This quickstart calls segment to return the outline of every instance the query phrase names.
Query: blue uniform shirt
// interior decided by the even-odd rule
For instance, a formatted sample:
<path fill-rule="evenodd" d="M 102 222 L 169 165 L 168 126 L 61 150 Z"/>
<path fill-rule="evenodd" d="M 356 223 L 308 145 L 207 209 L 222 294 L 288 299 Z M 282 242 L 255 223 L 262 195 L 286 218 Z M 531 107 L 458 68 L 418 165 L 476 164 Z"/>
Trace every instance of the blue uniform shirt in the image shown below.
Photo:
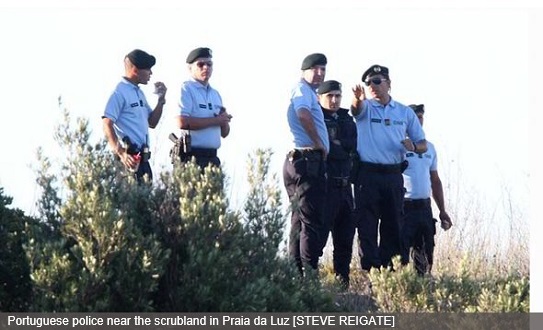
<path fill-rule="evenodd" d="M 120 141 L 126 136 L 130 137 L 131 142 L 140 147 L 145 143 L 149 145 L 148 136 L 148 119 L 152 110 L 148 103 L 144 94 L 138 86 L 123 78 L 121 82 L 119 82 L 107 103 L 103 117 L 111 119 L 114 123 L 113 128 Z"/>
<path fill-rule="evenodd" d="M 219 93 L 209 85 L 205 86 L 196 80 L 192 79 L 183 83 L 181 89 L 181 93 L 179 105 L 181 116 L 201 118 L 211 118 L 218 115 L 223 104 L 222 99 Z M 198 130 L 190 130 L 192 147 L 201 148 L 218 149 L 221 145 L 221 128 L 217 125 Z"/>
<path fill-rule="evenodd" d="M 293 135 L 295 148 L 303 148 L 314 147 L 314 143 L 304 129 L 298 116 L 298 111 L 303 108 L 309 110 L 313 119 L 318 135 L 327 152 L 329 151 L 329 141 L 328 134 L 324 120 L 324 116 L 317 98 L 316 92 L 305 80 L 301 79 L 291 91 L 291 100 L 287 113 L 287 117 L 290 129 Z"/>
<path fill-rule="evenodd" d="M 409 164 L 403 174 L 404 180 L 404 186 L 406 189 L 405 198 L 416 199 L 426 199 L 431 197 L 432 191 L 431 186 L 430 171 L 437 171 L 437 156 L 433 143 L 427 142 L 428 150 L 423 154 L 418 154 L 411 152 L 406 152 L 406 159 L 408 160 Z"/>
<path fill-rule="evenodd" d="M 358 134 L 358 139 L 357 150 L 360 156 L 361 161 L 382 164 L 398 164 L 402 162 L 404 158 L 406 150 L 401 142 L 407 136 L 412 140 L 417 142 L 425 139 L 425 135 L 416 115 L 411 108 L 401 104 L 391 99 L 389 103 L 385 106 L 374 100 L 365 100 L 360 114 L 355 116 Z"/>

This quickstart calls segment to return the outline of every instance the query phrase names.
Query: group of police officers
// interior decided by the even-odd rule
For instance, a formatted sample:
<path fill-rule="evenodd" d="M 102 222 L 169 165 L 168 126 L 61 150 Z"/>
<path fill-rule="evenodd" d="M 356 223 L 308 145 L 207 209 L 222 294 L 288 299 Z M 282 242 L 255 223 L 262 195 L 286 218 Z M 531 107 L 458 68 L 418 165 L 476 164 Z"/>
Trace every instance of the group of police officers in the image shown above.
<path fill-rule="evenodd" d="M 287 115 L 295 146 L 288 154 L 284 163 L 284 181 L 291 203 L 292 211 L 289 250 L 303 276 L 316 270 L 330 231 L 332 232 L 334 269 L 338 278 L 346 288 L 349 284 L 349 273 L 354 235 L 358 231 L 361 268 L 368 271 L 372 268 L 392 267 L 392 256 L 400 255 L 403 264 L 407 264 L 412 249 L 417 272 L 421 275 L 430 271 L 433 261 L 435 222 L 432 214 L 430 198 L 432 194 L 440 211 L 442 229 L 448 230 L 452 223 L 445 209 L 442 186 L 437 171 L 437 159 L 433 145 L 427 142 L 422 127 L 423 105 L 405 106 L 390 97 L 391 82 L 388 67 L 374 64 L 363 73 L 362 80 L 372 96 L 366 99 L 365 88 L 359 84 L 352 88 L 353 96 L 350 111 L 341 108 L 342 86 L 337 80 L 325 80 L 327 61 L 325 54 L 315 53 L 307 56 L 301 64 L 302 76 L 291 91 L 291 100 Z"/>
<path fill-rule="evenodd" d="M 426 141 L 422 126 L 424 110 L 423 105 L 406 106 L 392 99 L 389 93 L 391 84 L 388 67 L 373 65 L 363 73 L 362 80 L 372 96 L 366 99 L 365 88 L 360 84 L 352 88 L 353 98 L 350 110 L 341 108 L 342 84 L 334 80 L 325 81 L 327 58 L 323 53 L 313 53 L 304 58 L 301 68 L 303 76 L 292 89 L 287 118 L 294 142 L 294 148 L 288 152 L 283 169 L 284 182 L 291 204 L 291 224 L 289 251 L 303 277 L 316 271 L 330 232 L 332 233 L 334 270 L 341 283 L 348 288 L 354 234 L 358 229 L 360 261 L 363 270 L 392 266 L 391 260 L 394 255 L 401 255 L 402 263 L 407 264 L 412 250 L 416 269 L 421 274 L 429 272 L 433 261 L 435 222 L 432 215 L 430 196 L 433 196 L 439 209 L 442 229 L 448 230 L 452 223 L 445 209 L 442 186 L 437 171 L 437 157 L 433 145 Z M 141 49 L 135 49 L 124 57 L 125 75 L 110 96 L 102 117 L 104 132 L 110 147 L 140 183 L 153 178 L 149 163 L 148 128 L 156 126 L 162 114 L 167 88 L 162 82 L 155 82 L 155 92 L 159 97 L 154 110 L 150 107 L 139 85 L 148 83 L 156 58 Z M 182 84 L 177 123 L 182 133 L 174 154 L 183 162 L 190 161 L 193 156 L 201 168 L 211 165 L 220 166 L 217 150 L 221 144 L 221 139 L 229 135 L 231 117 L 223 106 L 221 95 L 208 83 L 213 71 L 212 52 L 209 48 L 201 47 L 191 51 L 186 60 L 191 78 Z"/>
<path fill-rule="evenodd" d="M 158 96 L 158 103 L 152 110 L 139 86 L 148 83 L 156 61 L 155 57 L 140 49 L 135 49 L 124 57 L 125 74 L 109 98 L 102 118 L 104 130 L 109 146 L 140 183 L 152 179 L 152 171 L 148 161 L 150 157 L 149 147 L 148 128 L 154 128 L 161 117 L 167 89 L 163 82 L 155 82 L 155 92 Z M 209 83 L 213 71 L 212 50 L 206 47 L 200 47 L 191 51 L 186 58 L 190 79 L 182 84 L 178 115 L 176 121 L 182 135 L 174 153 L 178 156 L 181 162 L 188 162 L 194 157 L 197 164 L 202 168 L 210 164 L 220 167 L 220 160 L 217 155 L 217 150 L 221 144 L 221 139 L 229 135 L 231 116 L 223 105 L 221 95 Z"/>

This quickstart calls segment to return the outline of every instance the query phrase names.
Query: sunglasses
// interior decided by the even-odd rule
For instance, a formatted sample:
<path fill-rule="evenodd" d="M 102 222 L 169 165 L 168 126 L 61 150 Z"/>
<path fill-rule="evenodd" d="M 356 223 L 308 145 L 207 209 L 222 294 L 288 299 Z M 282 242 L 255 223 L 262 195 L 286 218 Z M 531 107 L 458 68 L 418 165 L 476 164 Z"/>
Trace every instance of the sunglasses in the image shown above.
<path fill-rule="evenodd" d="M 385 78 L 373 78 L 371 79 L 367 79 L 369 80 L 365 81 L 366 86 L 370 86 L 371 82 L 372 83 L 375 85 L 379 85 L 383 82 L 385 82 L 389 80 Z"/>
<path fill-rule="evenodd" d="M 199 61 L 195 64 L 200 68 L 203 68 L 206 64 L 208 67 L 212 67 L 213 63 L 212 61 Z"/>

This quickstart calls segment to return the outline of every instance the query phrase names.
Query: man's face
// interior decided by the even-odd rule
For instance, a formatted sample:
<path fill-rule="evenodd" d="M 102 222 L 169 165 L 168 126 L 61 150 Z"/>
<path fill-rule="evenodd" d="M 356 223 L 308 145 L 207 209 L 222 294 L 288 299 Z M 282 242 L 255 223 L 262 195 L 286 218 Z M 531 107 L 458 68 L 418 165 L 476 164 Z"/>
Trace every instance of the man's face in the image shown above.
<path fill-rule="evenodd" d="M 191 75 L 194 79 L 198 81 L 207 83 L 211 77 L 213 70 L 213 63 L 211 58 L 204 57 L 196 59 L 193 63 L 192 62 L 189 66 L 190 71 Z"/>
<path fill-rule="evenodd" d="M 327 93 L 323 94 L 319 94 L 318 97 L 320 105 L 325 109 L 330 110 L 335 112 L 336 111 L 340 108 L 341 104 L 342 95 L 341 91 L 337 90 L 335 91 L 331 91 Z"/>
<path fill-rule="evenodd" d="M 149 81 L 152 74 L 152 70 L 150 69 L 137 69 L 136 67 L 135 71 L 136 70 L 137 79 L 140 84 L 147 84 Z"/>
<path fill-rule="evenodd" d="M 373 98 L 377 98 L 378 99 L 382 98 L 387 95 L 390 88 L 390 80 L 382 75 L 378 74 L 370 77 L 366 79 L 365 83 L 368 87 L 371 94 Z"/>
<path fill-rule="evenodd" d="M 303 76 L 304 78 L 309 84 L 314 85 L 318 85 L 323 82 L 325 77 L 326 71 L 326 66 L 324 65 L 316 65 L 309 69 L 303 71 Z"/>

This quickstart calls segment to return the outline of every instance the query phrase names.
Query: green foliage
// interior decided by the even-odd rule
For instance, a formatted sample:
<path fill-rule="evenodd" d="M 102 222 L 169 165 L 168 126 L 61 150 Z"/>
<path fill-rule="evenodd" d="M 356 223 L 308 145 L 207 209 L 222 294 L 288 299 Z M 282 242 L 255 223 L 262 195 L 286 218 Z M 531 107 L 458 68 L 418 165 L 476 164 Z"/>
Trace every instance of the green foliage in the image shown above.
<path fill-rule="evenodd" d="M 249 171 L 248 179 L 250 187 L 244 209 L 244 224 L 246 231 L 252 234 L 250 238 L 256 241 L 250 243 L 255 246 L 261 246 L 263 251 L 268 254 L 267 259 L 275 257 L 278 252 L 278 248 L 283 238 L 283 230 L 285 223 L 282 211 L 280 188 L 278 186 L 278 180 L 275 174 L 270 178 L 268 178 L 269 168 L 269 161 L 272 155 L 271 150 L 257 150 L 254 157 L 250 158 L 248 163 Z"/>
<path fill-rule="evenodd" d="M 130 176 L 123 176 L 123 170 L 108 150 L 105 140 L 92 146 L 87 120 L 77 119 L 75 127 L 66 111 L 65 120 L 56 131 L 55 138 L 63 152 L 58 163 L 39 153 L 41 167 L 38 171 L 38 182 L 43 191 L 39 204 L 41 222 L 28 227 L 29 243 L 26 247 L 31 267 L 34 295 L 31 310 L 67 312 L 177 311 L 214 312 L 237 311 L 333 311 L 332 296 L 315 280 L 301 281 L 296 270 L 278 250 L 282 239 L 285 218 L 282 212 L 280 191 L 276 176 L 268 177 L 271 151 L 258 151 L 250 161 L 249 180 L 251 186 L 243 212 L 229 211 L 224 189 L 224 176 L 220 168 L 207 167 L 203 172 L 194 164 L 176 164 L 174 172 L 162 172 L 157 183 L 139 184 Z M 59 164 L 57 173 L 51 164 Z"/>
<path fill-rule="evenodd" d="M 193 163 L 175 165 L 174 170 L 159 173 L 157 182 L 140 184 L 124 171 L 108 150 L 105 140 L 91 145 L 87 120 L 79 119 L 74 124 L 65 110 L 65 119 L 54 134 L 62 152 L 51 160 L 40 150 L 37 182 L 43 191 L 38 204 L 40 219 L 27 218 L 21 211 L 8 209 L 11 202 L 0 187 L 0 240 L 5 248 L 0 251 L 0 311 L 68 312 L 329 312 L 333 311 L 384 312 L 529 312 L 529 277 L 513 271 L 504 276 L 502 272 L 483 271 L 485 263 L 469 254 L 457 265 L 436 272 L 435 277 L 419 277 L 411 266 L 401 267 L 398 259 L 394 259 L 394 272 L 384 269 L 366 274 L 355 268 L 351 274 L 351 290 L 338 294 L 332 265 L 321 265 L 321 276 L 299 277 L 298 271 L 281 249 L 286 219 L 281 202 L 281 192 L 276 175 L 269 175 L 271 150 L 258 150 L 248 159 L 249 190 L 242 210 L 230 210 L 224 187 L 225 178 L 220 168 L 207 168 L 203 171 Z"/>
<path fill-rule="evenodd" d="M 466 311 L 475 312 L 529 312 L 529 279 L 512 275 L 505 279 L 495 279 L 483 286 L 479 295 L 476 306 L 470 306 Z"/>
<path fill-rule="evenodd" d="M 2 247 L 0 250 L 0 311 L 8 312 L 22 312 L 27 310 L 31 295 L 30 270 L 28 266 L 23 248 L 26 238 L 24 234 L 24 227 L 26 222 L 32 220 L 25 216 L 21 210 L 14 210 L 6 208 L 12 203 L 12 198 L 4 195 L 4 190 L 0 186 L 0 240 Z"/>
<path fill-rule="evenodd" d="M 47 224 L 53 233 L 59 231 L 61 223 L 59 222 L 61 219 L 59 212 L 61 201 L 56 188 L 57 184 L 57 179 L 56 175 L 52 174 L 52 165 L 50 160 L 43 155 L 43 151 L 40 147 L 37 153 L 38 163 L 42 165 L 37 170 L 37 177 L 36 182 L 42 189 L 42 195 L 38 201 L 38 210 L 42 217 L 43 223 Z"/>
<path fill-rule="evenodd" d="M 487 277 L 481 278 L 474 277 L 470 270 L 470 264 L 466 258 L 455 274 L 447 274 L 443 273 L 435 277 L 419 277 L 411 266 L 401 267 L 398 259 L 393 260 L 396 271 L 372 269 L 369 276 L 373 286 L 373 297 L 381 312 L 529 312 L 529 279 L 513 274 L 504 279 L 491 274 Z"/>
<path fill-rule="evenodd" d="M 316 311 L 333 309 L 331 296 L 320 288 L 314 280 L 301 283 L 296 270 L 286 259 L 280 256 L 278 248 L 283 236 L 284 216 L 281 211 L 280 196 L 276 177 L 268 178 L 269 160 L 272 152 L 259 150 L 249 164 L 249 177 L 250 187 L 243 214 L 227 211 L 228 203 L 224 194 L 224 176 L 219 168 L 206 168 L 203 173 L 195 164 L 177 164 L 174 174 L 164 173 L 156 192 L 158 197 L 179 193 L 179 198 L 164 198 L 161 206 L 165 209 L 160 226 L 164 245 L 169 247 L 172 252 L 167 273 L 160 289 L 168 298 L 159 309 L 169 311 L 209 312 L 260 311 Z M 177 206 L 180 210 L 177 216 L 174 211 Z"/>
<path fill-rule="evenodd" d="M 89 142 L 88 121 L 78 120 L 75 129 L 70 128 L 70 119 L 66 111 L 64 124 L 57 130 L 55 137 L 61 148 L 66 154 L 58 177 L 47 172 L 49 160 L 45 157 L 39 182 L 46 183 L 41 187 L 44 191 L 42 205 L 53 206 L 44 208 L 46 212 L 42 213 L 43 221 L 51 225 L 53 232 L 46 240 L 40 237 L 40 231 L 34 229 L 29 232 L 33 238 L 28 248 L 32 268 L 35 296 L 33 309 L 37 311 L 116 311 L 153 311 L 152 295 L 156 291 L 167 253 L 163 250 L 148 225 L 153 221 L 146 205 L 150 187 L 143 185 L 137 185 L 133 179 L 120 177 L 121 171 L 107 150 L 105 142 L 92 146 Z M 62 183 L 64 198 L 61 206 L 57 199 L 59 194 L 51 184 L 58 179 Z"/>

